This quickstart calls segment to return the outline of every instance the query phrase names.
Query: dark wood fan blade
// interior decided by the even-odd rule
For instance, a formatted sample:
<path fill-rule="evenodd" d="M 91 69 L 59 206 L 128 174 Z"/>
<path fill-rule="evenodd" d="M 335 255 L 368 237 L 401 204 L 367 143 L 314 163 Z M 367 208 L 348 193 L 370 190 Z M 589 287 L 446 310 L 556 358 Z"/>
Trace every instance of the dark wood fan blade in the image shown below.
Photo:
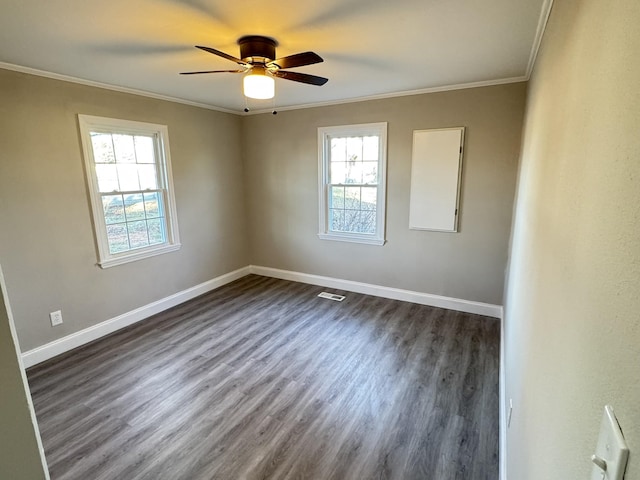
<path fill-rule="evenodd" d="M 246 71 L 244 70 L 216 70 L 214 71 L 204 71 L 184 72 L 180 72 L 181 75 L 190 75 L 198 74 L 219 73 L 242 73 Z"/>
<path fill-rule="evenodd" d="M 323 62 L 323 60 L 320 56 L 313 52 L 306 52 L 280 58 L 267 63 L 267 66 L 276 65 L 281 69 L 285 69 L 292 68 L 314 64 Z"/>
<path fill-rule="evenodd" d="M 303 83 L 319 86 L 324 85 L 328 80 L 327 78 L 306 74 L 295 72 L 286 71 L 280 70 L 271 73 L 275 76 L 285 79 Z"/>
<path fill-rule="evenodd" d="M 196 49 L 197 48 L 221 57 L 232 61 L 241 65 L 247 65 L 247 63 L 242 60 L 227 54 L 223 52 L 209 47 L 201 46 L 196 46 Z"/>

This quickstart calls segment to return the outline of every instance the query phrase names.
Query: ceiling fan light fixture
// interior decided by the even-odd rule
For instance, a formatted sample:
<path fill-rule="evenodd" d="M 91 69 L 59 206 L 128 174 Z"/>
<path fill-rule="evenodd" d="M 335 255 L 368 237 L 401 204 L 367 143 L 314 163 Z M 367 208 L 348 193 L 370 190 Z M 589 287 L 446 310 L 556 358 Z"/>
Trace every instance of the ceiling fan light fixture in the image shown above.
<path fill-rule="evenodd" d="M 278 58 L 276 54 L 277 43 L 274 39 L 262 36 L 251 35 L 242 37 L 238 40 L 241 59 L 210 47 L 196 45 L 196 48 L 231 61 L 240 66 L 233 70 L 216 70 L 181 72 L 181 75 L 187 75 L 221 73 L 240 73 L 244 75 L 243 82 L 243 92 L 246 97 L 256 99 L 272 99 L 275 95 L 275 78 L 311 85 L 321 86 L 327 83 L 327 78 L 288 70 L 288 69 L 311 65 L 323 62 L 322 57 L 311 51 L 303 52 Z"/>
<path fill-rule="evenodd" d="M 255 99 L 270 99 L 274 97 L 275 93 L 275 83 L 274 78 L 266 74 L 265 68 L 254 67 L 244 76 L 243 83 L 244 96 Z"/>

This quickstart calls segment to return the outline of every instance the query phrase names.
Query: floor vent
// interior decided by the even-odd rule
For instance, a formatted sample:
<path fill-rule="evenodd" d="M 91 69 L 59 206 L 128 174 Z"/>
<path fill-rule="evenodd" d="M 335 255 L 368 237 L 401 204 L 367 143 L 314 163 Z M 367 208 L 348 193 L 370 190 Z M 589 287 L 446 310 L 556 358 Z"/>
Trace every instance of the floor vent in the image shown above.
<path fill-rule="evenodd" d="M 319 297 L 336 301 L 340 302 L 344 300 L 345 296 L 330 293 L 326 292 L 322 292 L 317 296 Z"/>

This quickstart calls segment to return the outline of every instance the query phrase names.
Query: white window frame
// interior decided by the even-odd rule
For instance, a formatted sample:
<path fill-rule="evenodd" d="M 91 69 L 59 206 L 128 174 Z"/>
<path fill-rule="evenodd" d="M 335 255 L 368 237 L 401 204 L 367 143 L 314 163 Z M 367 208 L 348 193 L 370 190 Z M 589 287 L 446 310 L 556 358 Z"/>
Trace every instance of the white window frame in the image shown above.
<path fill-rule="evenodd" d="M 98 263 L 103 269 L 178 250 L 181 246 L 179 236 L 172 175 L 168 134 L 168 126 L 141 122 L 78 114 L 78 118 L 82 144 L 86 175 L 89 189 L 95 233 L 99 259 Z M 138 248 L 114 254 L 110 253 L 107 237 L 107 231 L 101 193 L 98 186 L 93 149 L 91 138 L 91 132 L 112 133 L 153 136 L 155 140 L 154 146 L 158 176 L 159 186 L 163 198 L 165 217 L 166 242 L 161 244 Z"/>
<path fill-rule="evenodd" d="M 386 228 L 385 224 L 386 214 L 386 178 L 387 156 L 387 122 L 338 126 L 322 127 L 318 128 L 319 168 L 319 231 L 318 235 L 320 239 L 359 243 L 374 245 L 384 245 Z M 331 137 L 347 137 L 349 136 L 379 136 L 379 142 L 377 195 L 376 216 L 376 234 L 350 232 L 337 232 L 329 230 L 329 202 Z"/>

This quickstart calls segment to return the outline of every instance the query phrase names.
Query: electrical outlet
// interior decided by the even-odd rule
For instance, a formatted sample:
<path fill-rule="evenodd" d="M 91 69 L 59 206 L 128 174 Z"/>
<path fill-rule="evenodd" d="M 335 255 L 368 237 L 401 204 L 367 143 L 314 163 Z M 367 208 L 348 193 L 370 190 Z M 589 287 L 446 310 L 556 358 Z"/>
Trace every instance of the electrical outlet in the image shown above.
<path fill-rule="evenodd" d="M 48 315 L 50 316 L 51 324 L 52 326 L 56 326 L 62 324 L 63 320 L 61 310 L 56 311 L 52 312 Z"/>
<path fill-rule="evenodd" d="M 510 397 L 509 402 L 509 409 L 507 419 L 507 428 L 509 428 L 511 423 L 513 408 L 513 401 Z"/>

